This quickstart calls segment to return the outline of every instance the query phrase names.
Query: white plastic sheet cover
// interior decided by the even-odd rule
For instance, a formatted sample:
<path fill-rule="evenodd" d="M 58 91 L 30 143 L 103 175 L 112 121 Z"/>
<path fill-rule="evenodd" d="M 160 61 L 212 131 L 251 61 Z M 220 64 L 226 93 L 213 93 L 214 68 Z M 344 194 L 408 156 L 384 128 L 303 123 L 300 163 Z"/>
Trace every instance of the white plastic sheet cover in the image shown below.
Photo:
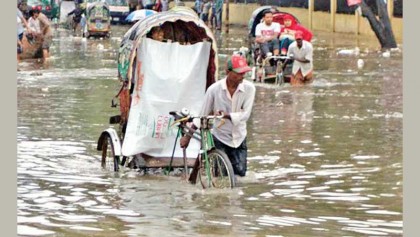
<path fill-rule="evenodd" d="M 156 157 L 171 157 L 174 146 L 176 146 L 174 158 L 181 158 L 183 153 L 179 145 L 179 137 L 175 145 L 178 127 L 172 126 L 173 118 L 168 112 L 173 111 L 179 111 L 183 108 L 187 108 L 195 115 L 199 115 L 205 94 L 206 79 L 211 43 L 207 42 L 202 42 L 191 45 L 181 45 L 177 43 L 166 43 L 144 38 L 138 49 L 135 76 L 135 84 L 125 137 L 123 142 L 122 153 L 125 157 L 141 153 Z M 192 138 L 187 151 L 187 157 L 196 158 L 199 151 L 200 142 Z"/>

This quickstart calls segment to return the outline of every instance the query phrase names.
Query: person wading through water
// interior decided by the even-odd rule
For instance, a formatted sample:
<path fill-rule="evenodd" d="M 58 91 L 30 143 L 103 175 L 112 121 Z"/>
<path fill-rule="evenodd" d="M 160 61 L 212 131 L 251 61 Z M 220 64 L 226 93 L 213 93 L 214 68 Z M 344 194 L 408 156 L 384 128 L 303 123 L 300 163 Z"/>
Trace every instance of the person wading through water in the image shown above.
<path fill-rule="evenodd" d="M 219 115 L 224 114 L 225 123 L 219 128 L 216 123 L 212 132 L 216 148 L 224 151 L 231 161 L 235 174 L 241 176 L 245 176 L 247 169 L 247 146 L 246 142 L 247 130 L 247 122 L 251 114 L 255 96 L 256 89 L 253 83 L 244 79 L 244 75 L 251 70 L 244 57 L 235 54 L 228 58 L 226 65 L 226 77 L 216 82 L 209 87 L 206 92 L 203 106 L 200 115 L 207 115 L 214 114 Z M 181 138 L 180 145 L 182 148 L 186 148 L 190 141 L 193 131 L 198 128 L 194 124 L 191 131 Z"/>
<path fill-rule="evenodd" d="M 293 62 L 292 75 L 290 83 L 292 85 L 302 85 L 311 83 L 313 80 L 313 47 L 311 43 L 307 41 L 303 40 L 303 34 L 298 30 L 295 34 L 295 39 L 296 41 L 291 44 L 288 49 L 287 56 L 291 59 L 287 59 L 284 64 L 283 69 L 284 71 L 285 66 L 290 60 L 294 60 Z"/>

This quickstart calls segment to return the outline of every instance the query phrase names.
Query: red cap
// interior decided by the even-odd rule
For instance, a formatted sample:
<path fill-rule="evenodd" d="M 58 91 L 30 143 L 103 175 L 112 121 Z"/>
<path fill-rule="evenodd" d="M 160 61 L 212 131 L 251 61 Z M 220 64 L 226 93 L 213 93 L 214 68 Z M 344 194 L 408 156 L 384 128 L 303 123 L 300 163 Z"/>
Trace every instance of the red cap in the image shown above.
<path fill-rule="evenodd" d="M 233 55 L 227 60 L 227 69 L 233 71 L 237 73 L 245 73 L 251 71 L 251 68 L 249 67 L 245 58 L 239 55 L 235 55 L 237 54 Z"/>
<path fill-rule="evenodd" d="M 298 39 L 303 39 L 303 35 L 301 31 L 296 31 L 295 33 L 295 37 L 296 41 Z"/>

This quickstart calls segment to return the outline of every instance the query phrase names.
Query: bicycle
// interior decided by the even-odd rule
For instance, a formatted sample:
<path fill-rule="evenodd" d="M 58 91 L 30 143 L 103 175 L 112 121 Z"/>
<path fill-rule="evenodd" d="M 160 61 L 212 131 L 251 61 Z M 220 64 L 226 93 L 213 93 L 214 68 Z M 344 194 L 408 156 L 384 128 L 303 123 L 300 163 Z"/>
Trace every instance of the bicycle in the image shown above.
<path fill-rule="evenodd" d="M 192 138 L 197 139 L 201 141 L 200 152 L 192 169 L 191 174 L 189 174 L 189 181 L 195 185 L 198 176 L 201 184 L 204 189 L 212 187 L 219 188 L 231 188 L 235 187 L 235 179 L 232 165 L 228 157 L 225 152 L 215 147 L 213 137 L 211 130 L 214 124 L 214 120 L 218 119 L 223 121 L 223 114 L 218 116 L 217 115 L 195 116 L 190 115 L 188 109 L 184 109 L 180 112 L 174 111 L 168 113 L 173 116 L 175 120 L 174 124 L 179 123 L 179 134 L 183 135 L 188 134 L 192 136 Z M 191 122 L 195 119 L 200 119 L 200 128 L 195 130 L 187 125 L 187 123 Z"/>

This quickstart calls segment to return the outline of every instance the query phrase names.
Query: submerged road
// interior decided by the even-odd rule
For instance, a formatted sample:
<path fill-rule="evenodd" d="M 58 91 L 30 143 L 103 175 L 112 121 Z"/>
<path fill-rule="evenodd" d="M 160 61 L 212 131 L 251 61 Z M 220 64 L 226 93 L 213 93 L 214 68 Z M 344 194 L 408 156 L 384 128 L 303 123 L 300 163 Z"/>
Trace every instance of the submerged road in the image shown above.
<path fill-rule="evenodd" d="M 149 174 L 145 176 L 136 171 L 125 170 L 117 174 L 101 170 L 100 153 L 95 149 L 100 132 L 109 127 L 108 117 L 119 114 L 119 110 L 109 106 L 118 89 L 116 57 L 119 43 L 128 26 L 113 26 L 111 39 L 87 40 L 72 36 L 67 29 L 56 30 L 48 68 L 33 59 L 20 62 L 17 77 L 18 115 L 17 142 L 17 209 L 18 235 L 23 236 L 402 236 L 403 223 L 402 218 L 402 46 L 388 55 L 379 51 L 379 45 L 375 38 L 358 39 L 351 35 L 314 32 L 314 50 L 315 81 L 312 85 L 298 88 L 258 83 L 255 104 L 248 129 L 249 169 L 248 176 L 240 180 L 239 187 L 232 190 L 210 190 L 202 191 L 200 187 L 187 184 L 178 177 Z M 245 44 L 247 37 L 245 28 L 232 28 L 229 34 L 217 33 L 220 65 L 224 65 L 227 56 Z M 364 67 L 359 69 L 357 65 L 358 58 L 364 60 Z"/>

